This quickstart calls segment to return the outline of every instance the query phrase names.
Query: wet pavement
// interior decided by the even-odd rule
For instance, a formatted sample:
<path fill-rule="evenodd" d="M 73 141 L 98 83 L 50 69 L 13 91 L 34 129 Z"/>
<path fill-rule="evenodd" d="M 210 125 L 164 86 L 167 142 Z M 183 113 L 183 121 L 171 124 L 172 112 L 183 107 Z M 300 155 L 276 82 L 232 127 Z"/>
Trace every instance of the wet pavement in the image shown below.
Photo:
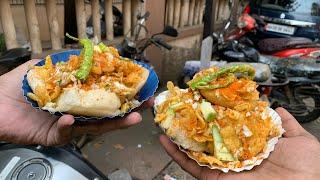
<path fill-rule="evenodd" d="M 133 178 L 134 179 L 152 179 L 168 165 L 171 160 L 169 156 L 168 157 L 160 144 L 158 138 L 161 131 L 153 122 L 153 115 L 150 109 L 142 111 L 143 121 L 139 124 L 133 127 L 124 130 L 120 130 L 98 137 L 86 145 L 82 150 L 86 158 L 96 166 L 100 170 L 104 173 L 108 174 L 118 169 L 122 168 L 127 169 Z"/>

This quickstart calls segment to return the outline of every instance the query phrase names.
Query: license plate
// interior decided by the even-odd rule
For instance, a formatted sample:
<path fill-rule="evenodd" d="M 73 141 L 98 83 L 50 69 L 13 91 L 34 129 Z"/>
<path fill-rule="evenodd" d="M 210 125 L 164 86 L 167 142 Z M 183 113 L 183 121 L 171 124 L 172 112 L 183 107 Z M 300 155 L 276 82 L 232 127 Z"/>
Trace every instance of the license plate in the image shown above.
<path fill-rule="evenodd" d="M 288 26 L 275 24 L 270 23 L 268 24 L 267 25 L 266 30 L 268 31 L 280 33 L 291 35 L 293 35 L 295 31 L 295 27 Z"/>

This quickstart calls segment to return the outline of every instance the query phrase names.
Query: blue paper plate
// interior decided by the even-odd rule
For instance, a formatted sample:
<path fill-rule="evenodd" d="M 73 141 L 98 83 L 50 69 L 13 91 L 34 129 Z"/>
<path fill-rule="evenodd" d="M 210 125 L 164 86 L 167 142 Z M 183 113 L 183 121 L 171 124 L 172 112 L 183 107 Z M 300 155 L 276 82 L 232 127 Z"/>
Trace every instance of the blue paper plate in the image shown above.
<path fill-rule="evenodd" d="M 151 66 L 145 63 L 134 61 L 134 63 L 138 64 L 144 67 L 149 70 L 149 76 L 145 84 L 142 88 L 138 94 L 138 101 L 142 103 L 147 100 L 154 95 L 158 87 L 159 81 L 157 74 Z M 52 63 L 55 64 L 58 62 L 64 61 L 64 62 L 68 61 L 70 55 L 78 55 L 80 54 L 80 50 L 69 50 L 50 55 L 52 60 Z M 28 93 L 32 92 L 32 90 L 28 83 L 27 79 L 25 74 L 22 84 L 23 96 L 25 97 L 26 101 L 30 103 L 32 107 L 43 110 L 38 106 L 37 102 L 34 101 L 27 96 Z M 132 110 L 131 108 L 128 112 L 115 116 L 97 117 L 75 116 L 74 116 L 76 121 L 80 121 L 87 122 L 85 121 L 105 120 L 109 120 L 121 117 L 135 109 L 134 107 Z M 45 64 L 45 60 L 43 59 L 34 66 L 42 66 Z M 59 112 L 57 112 L 53 115 L 60 116 L 67 114 L 68 113 Z"/>

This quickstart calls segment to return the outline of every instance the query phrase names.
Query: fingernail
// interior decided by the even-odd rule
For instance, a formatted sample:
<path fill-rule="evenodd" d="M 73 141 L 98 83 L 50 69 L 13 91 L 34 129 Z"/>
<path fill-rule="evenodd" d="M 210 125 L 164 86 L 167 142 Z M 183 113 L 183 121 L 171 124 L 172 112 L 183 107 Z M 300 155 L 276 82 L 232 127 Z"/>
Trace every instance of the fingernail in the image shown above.
<path fill-rule="evenodd" d="M 132 115 L 134 119 L 135 119 L 137 123 L 142 121 L 142 117 L 139 113 L 135 112 L 132 114 Z"/>

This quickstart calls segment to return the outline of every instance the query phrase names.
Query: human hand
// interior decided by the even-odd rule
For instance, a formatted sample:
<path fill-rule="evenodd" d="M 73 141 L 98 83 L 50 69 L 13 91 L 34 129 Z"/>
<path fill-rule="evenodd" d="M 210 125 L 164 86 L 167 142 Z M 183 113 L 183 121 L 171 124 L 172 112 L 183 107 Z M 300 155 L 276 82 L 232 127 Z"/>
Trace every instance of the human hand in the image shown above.
<path fill-rule="evenodd" d="M 0 141 L 23 144 L 38 144 L 48 146 L 54 146 L 66 144 L 73 138 L 84 134 L 97 135 L 114 130 L 128 127 L 138 123 L 143 119 L 140 114 L 136 112 L 131 113 L 125 117 L 116 120 L 108 121 L 103 121 L 78 125 L 74 125 L 74 119 L 72 115 L 65 115 L 59 118 L 47 112 L 40 111 L 33 108 L 30 104 L 25 101 L 21 91 L 22 79 L 30 66 L 36 64 L 38 60 L 32 60 L 1 76 L 0 77 Z M 152 100 L 149 100 L 140 107 L 151 107 L 153 102 Z"/>
<path fill-rule="evenodd" d="M 275 151 L 270 154 L 269 158 L 264 160 L 262 164 L 249 171 L 245 171 L 238 173 L 232 172 L 228 173 L 224 173 L 218 170 L 212 170 L 206 167 L 201 167 L 193 160 L 187 157 L 185 153 L 181 152 L 178 148 L 167 136 L 163 135 L 159 138 L 162 144 L 169 155 L 186 171 L 198 179 L 205 179 L 209 180 L 222 179 L 222 180 L 229 179 L 247 179 L 245 180 L 255 179 L 319 179 L 320 175 L 320 144 L 318 140 L 304 129 L 295 119 L 292 115 L 282 108 L 278 108 L 277 111 L 282 119 L 282 126 L 286 131 L 275 147 Z"/>

